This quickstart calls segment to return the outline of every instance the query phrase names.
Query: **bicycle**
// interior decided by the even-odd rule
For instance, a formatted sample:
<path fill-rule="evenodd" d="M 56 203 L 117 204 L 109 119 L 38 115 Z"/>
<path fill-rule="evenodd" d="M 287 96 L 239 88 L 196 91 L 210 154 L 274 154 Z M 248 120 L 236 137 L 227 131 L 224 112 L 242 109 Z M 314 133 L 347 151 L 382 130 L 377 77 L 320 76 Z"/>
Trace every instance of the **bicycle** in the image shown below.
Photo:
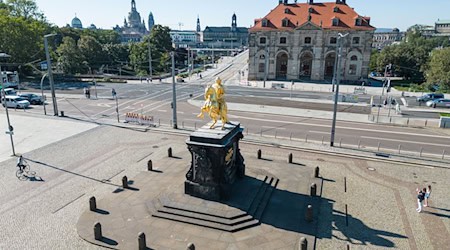
<path fill-rule="evenodd" d="M 30 178 L 31 177 L 35 176 L 36 173 L 35 172 L 30 170 L 30 167 L 28 163 L 26 162 L 20 165 L 22 166 L 17 165 L 18 169 L 19 168 L 16 172 L 16 177 L 20 180 L 26 180 Z"/>

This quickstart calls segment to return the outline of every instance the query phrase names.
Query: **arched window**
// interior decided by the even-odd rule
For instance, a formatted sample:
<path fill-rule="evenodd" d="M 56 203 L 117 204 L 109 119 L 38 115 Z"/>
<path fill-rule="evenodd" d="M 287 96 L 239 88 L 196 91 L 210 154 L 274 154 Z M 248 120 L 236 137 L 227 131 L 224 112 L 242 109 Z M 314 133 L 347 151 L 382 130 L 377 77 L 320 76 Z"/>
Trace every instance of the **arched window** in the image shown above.
<path fill-rule="evenodd" d="M 265 55 L 263 54 L 259 56 L 259 59 L 265 59 Z"/>
<path fill-rule="evenodd" d="M 358 59 L 359 58 L 355 55 L 351 56 L 350 60 L 353 61 L 357 61 Z"/>
<path fill-rule="evenodd" d="M 282 20 L 282 27 L 288 27 L 289 25 L 289 19 L 286 18 Z"/>

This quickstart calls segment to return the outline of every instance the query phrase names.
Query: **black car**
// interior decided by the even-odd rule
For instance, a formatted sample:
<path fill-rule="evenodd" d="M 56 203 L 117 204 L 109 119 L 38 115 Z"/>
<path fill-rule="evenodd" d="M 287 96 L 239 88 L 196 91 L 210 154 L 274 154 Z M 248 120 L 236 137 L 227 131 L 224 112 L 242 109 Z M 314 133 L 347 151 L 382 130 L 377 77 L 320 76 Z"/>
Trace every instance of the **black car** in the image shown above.
<path fill-rule="evenodd" d="M 33 94 L 22 94 L 19 96 L 29 101 L 31 103 L 29 104 L 35 105 L 39 105 L 43 104 L 43 98 L 40 96 Z"/>

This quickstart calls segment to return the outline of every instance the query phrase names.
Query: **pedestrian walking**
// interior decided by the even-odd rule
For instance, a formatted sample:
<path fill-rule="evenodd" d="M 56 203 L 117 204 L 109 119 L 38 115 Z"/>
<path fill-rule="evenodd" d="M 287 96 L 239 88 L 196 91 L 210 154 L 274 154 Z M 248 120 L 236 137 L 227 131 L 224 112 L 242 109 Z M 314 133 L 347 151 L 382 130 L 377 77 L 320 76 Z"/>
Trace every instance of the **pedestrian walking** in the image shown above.
<path fill-rule="evenodd" d="M 146 78 L 146 82 L 149 83 L 149 78 Z"/>
<path fill-rule="evenodd" d="M 423 188 L 421 191 L 418 187 L 416 190 L 417 192 L 417 196 L 418 208 L 415 210 L 420 213 L 422 210 L 422 203 L 425 198 L 426 188 Z"/>
<path fill-rule="evenodd" d="M 84 88 L 83 91 L 86 98 L 87 98 L 87 88 Z"/>
<path fill-rule="evenodd" d="M 86 96 L 89 100 L 90 98 L 90 90 L 91 89 L 87 88 L 86 92 Z"/>
<path fill-rule="evenodd" d="M 428 185 L 428 186 L 425 193 L 424 207 L 428 207 L 429 205 L 429 200 L 431 192 L 431 185 Z"/>
<path fill-rule="evenodd" d="M 112 97 L 115 98 L 116 96 L 116 92 L 114 88 L 112 88 Z"/>

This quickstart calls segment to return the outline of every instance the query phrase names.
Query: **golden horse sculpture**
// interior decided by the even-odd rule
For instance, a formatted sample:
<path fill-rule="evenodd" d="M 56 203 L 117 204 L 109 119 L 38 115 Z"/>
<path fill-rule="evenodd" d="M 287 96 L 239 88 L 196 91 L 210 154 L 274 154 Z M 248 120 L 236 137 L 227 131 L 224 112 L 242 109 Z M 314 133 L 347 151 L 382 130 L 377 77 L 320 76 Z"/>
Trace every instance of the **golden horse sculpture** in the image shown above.
<path fill-rule="evenodd" d="M 229 122 L 227 116 L 227 106 L 224 98 L 225 92 L 221 80 L 218 76 L 215 83 L 211 86 L 212 85 L 208 85 L 205 89 L 205 101 L 203 106 L 201 109 L 201 113 L 196 117 L 204 118 L 204 113 L 208 113 L 210 117 L 213 121 L 213 123 L 210 127 L 212 130 L 219 119 L 222 121 L 222 129 L 224 129 L 225 124 Z"/>

